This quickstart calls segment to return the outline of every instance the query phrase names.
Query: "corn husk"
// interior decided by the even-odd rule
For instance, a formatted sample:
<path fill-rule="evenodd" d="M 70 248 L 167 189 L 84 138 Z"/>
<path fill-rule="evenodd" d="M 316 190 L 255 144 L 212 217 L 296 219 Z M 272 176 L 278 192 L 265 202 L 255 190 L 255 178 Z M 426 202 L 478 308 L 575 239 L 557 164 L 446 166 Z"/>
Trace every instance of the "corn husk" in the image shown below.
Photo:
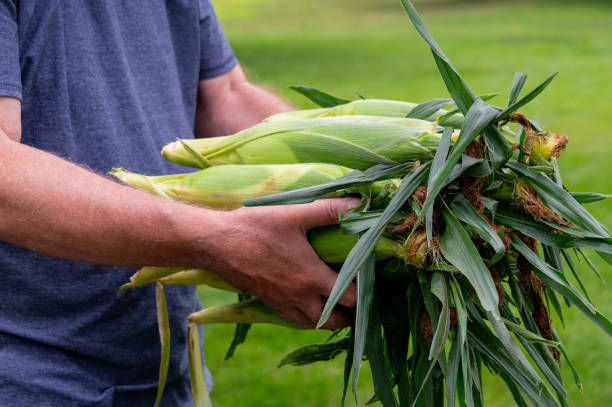
<path fill-rule="evenodd" d="M 332 107 L 300 110 L 276 114 L 267 118 L 266 121 L 292 120 L 299 119 L 310 119 L 328 117 L 358 115 L 381 116 L 403 118 L 418 105 L 415 103 L 389 100 L 375 99 L 363 99 Z M 447 118 L 443 118 L 439 123 L 443 126 L 450 126 L 455 128 L 459 128 L 463 122 L 463 115 L 458 113 Z M 446 110 L 441 109 L 426 118 L 429 121 L 435 121 L 449 112 Z"/>
<path fill-rule="evenodd" d="M 303 163 L 329 163 L 356 169 L 364 170 L 378 164 L 391 164 L 432 159 L 440 140 L 439 128 L 430 122 L 414 119 L 383 118 L 351 120 L 339 118 L 264 122 L 230 136 L 202 139 L 181 140 L 167 145 L 162 151 L 163 156 L 169 160 L 182 165 L 197 167 L 232 164 L 280 164 Z"/>
<path fill-rule="evenodd" d="M 190 322 L 201 324 L 234 323 L 240 324 L 245 323 L 251 324 L 256 323 L 261 323 L 279 325 L 289 327 L 295 329 L 305 329 L 284 319 L 279 316 L 257 299 L 253 299 L 232 304 L 211 306 L 188 316 Z"/>
<path fill-rule="evenodd" d="M 350 168 L 329 164 L 289 164 L 285 165 L 251 165 L 247 166 L 235 165 L 212 167 L 199 171 L 191 173 L 162 176 L 147 176 L 130 172 L 121 168 L 114 169 L 111 174 L 127 184 L 169 198 L 218 209 L 234 209 L 241 206 L 244 199 L 255 198 L 301 188 L 322 184 L 343 176 L 351 172 Z M 377 194 L 384 186 L 384 182 L 377 182 L 357 189 L 353 192 L 362 192 L 366 194 Z"/>

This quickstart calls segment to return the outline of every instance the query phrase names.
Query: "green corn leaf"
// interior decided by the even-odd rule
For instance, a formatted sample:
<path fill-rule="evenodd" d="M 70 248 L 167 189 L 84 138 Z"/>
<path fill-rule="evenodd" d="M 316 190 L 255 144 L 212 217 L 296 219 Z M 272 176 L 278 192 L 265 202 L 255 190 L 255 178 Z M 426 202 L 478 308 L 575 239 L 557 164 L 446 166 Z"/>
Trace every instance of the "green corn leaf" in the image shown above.
<path fill-rule="evenodd" d="M 249 329 L 251 328 L 251 324 L 236 324 L 233 338 L 231 343 L 226 353 L 224 360 L 229 360 L 233 355 L 236 349 L 240 344 L 244 343 L 247 337 Z M 245 301 L 251 298 L 249 296 L 238 292 L 238 301 Z"/>
<path fill-rule="evenodd" d="M 450 281 L 451 292 L 451 297 L 456 310 L 457 316 L 458 329 L 458 334 L 460 341 L 461 346 L 465 345 L 465 341 L 467 336 L 467 311 L 465 302 L 459 284 L 453 275 Z"/>
<path fill-rule="evenodd" d="M 238 345 L 242 344 L 246 339 L 249 330 L 252 324 L 236 324 L 235 330 L 234 332 L 234 336 L 230 345 L 226 353 L 224 360 L 229 360 L 233 356 L 236 349 Z"/>
<path fill-rule="evenodd" d="M 345 233 L 352 234 L 356 234 L 368 229 L 375 225 L 385 210 L 375 210 L 377 211 L 357 212 L 353 211 L 340 215 L 340 229 Z M 391 218 L 390 222 L 395 223 L 399 223 L 405 218 L 401 213 L 397 213 Z"/>
<path fill-rule="evenodd" d="M 581 287 L 583 293 L 587 299 L 587 300 L 591 301 L 587 292 L 586 288 L 583 284 L 576 269 L 575 265 L 569 254 L 566 250 L 560 249 L 561 253 L 572 274 Z M 560 268 L 557 269 L 561 270 Z M 563 319 L 562 322 L 563 324 Z"/>
<path fill-rule="evenodd" d="M 467 114 L 468 111 L 477 100 L 461 76 L 444 53 L 425 26 L 413 5 L 409 0 L 402 0 L 403 5 L 418 32 L 430 47 L 435 61 L 442 78 L 450 94 L 456 105 L 463 114 Z M 485 134 L 485 141 L 488 147 L 494 169 L 498 169 L 511 156 L 511 151 L 507 142 L 496 127 L 492 125 L 486 127 Z M 499 112 L 502 109 L 496 108 L 490 108 Z"/>
<path fill-rule="evenodd" d="M 522 98 L 509 106 L 500 113 L 497 117 L 497 121 L 504 119 L 508 116 L 516 111 L 531 101 L 541 93 L 550 83 L 558 73 L 554 73 L 548 78 Z"/>
<path fill-rule="evenodd" d="M 387 224 L 395 215 L 410 197 L 417 187 L 423 183 L 430 166 L 427 162 L 409 175 L 405 176 L 389 204 L 386 208 L 376 224 L 367 230 L 358 241 L 349 254 L 340 271 L 335 284 L 325 305 L 318 326 L 323 325 L 327 320 L 337 302 L 344 291 L 354 278 L 356 274 L 361 268 L 381 237 Z"/>
<path fill-rule="evenodd" d="M 399 175 L 403 175 L 409 172 L 415 166 L 411 163 L 406 164 L 392 165 L 377 165 L 363 171 L 356 170 L 344 176 L 323 184 L 280 193 L 259 198 L 244 200 L 244 206 L 258 206 L 288 204 L 304 203 L 313 201 L 317 199 L 324 198 L 328 194 L 340 190 L 356 187 L 380 180 L 392 178 Z"/>
<path fill-rule="evenodd" d="M 492 313 L 487 310 L 487 317 L 494 331 L 504 347 L 511 356 L 513 361 L 517 367 L 523 370 L 530 378 L 534 383 L 538 383 L 539 387 L 545 387 L 543 383 L 535 370 L 516 343 L 505 324 Z"/>
<path fill-rule="evenodd" d="M 508 104 L 509 106 L 515 103 L 524 85 L 528 75 L 525 73 L 517 72 L 515 75 L 514 80 L 509 96 Z"/>
<path fill-rule="evenodd" d="M 467 113 L 458 139 L 444 164 L 428 184 L 428 194 L 423 204 L 421 212 L 413 230 L 414 232 L 425 216 L 427 212 L 432 205 L 449 177 L 453 173 L 453 168 L 458 162 L 467 146 L 475 139 L 491 121 L 495 116 L 496 110 L 481 100 L 477 100 L 472 106 Z"/>
<path fill-rule="evenodd" d="M 368 324 L 371 311 L 372 300 L 374 293 L 375 269 L 375 259 L 372 252 L 366 259 L 362 268 L 357 275 L 357 289 L 358 295 L 357 299 L 354 343 L 353 356 L 352 381 L 352 391 L 357 402 L 357 394 L 356 390 L 362 358 L 364 353 L 368 329 Z"/>
<path fill-rule="evenodd" d="M 468 110 L 476 98 L 469 89 L 458 72 L 451 63 L 426 27 L 412 3 L 408 0 L 402 0 L 402 3 L 414 26 L 419 34 L 427 43 L 431 49 L 435 61 L 448 90 L 460 111 L 465 114 Z"/>
<path fill-rule="evenodd" d="M 607 254 L 612 254 L 612 239 L 608 238 L 592 237 L 578 237 L 565 234 L 560 234 L 547 225 L 555 225 L 557 230 L 569 231 L 571 229 L 554 224 L 552 222 L 545 225 L 509 215 L 506 211 L 499 211 L 497 215 L 497 221 L 501 224 L 508 226 L 544 244 L 562 249 L 573 248 L 589 248 Z M 604 257 L 606 261 L 610 257 Z"/>
<path fill-rule="evenodd" d="M 510 160 L 507 164 L 512 170 L 523 177 L 538 194 L 545 204 L 568 220 L 581 227 L 602 237 L 609 237 L 609 232 L 564 189 L 542 174 L 530 171 L 529 167 L 514 160 Z"/>
<path fill-rule="evenodd" d="M 590 319 L 603 329 L 608 335 L 612 336 L 612 323 L 604 316 L 568 282 L 564 275 L 554 269 L 544 262 L 521 241 L 516 235 L 512 234 L 512 245 L 532 266 L 535 273 L 544 280 L 545 283 L 549 285 L 562 295 L 579 309 Z"/>
<path fill-rule="evenodd" d="M 277 367 L 290 366 L 301 366 L 310 364 L 321 361 L 328 361 L 333 359 L 339 354 L 347 352 L 350 345 L 350 338 L 346 338 L 335 342 L 309 345 L 299 348 L 283 357 Z"/>
<path fill-rule="evenodd" d="M 156 285 L 156 305 L 158 325 L 161 347 L 161 358 L 159 372 L 159 378 L 156 398 L 154 406 L 157 407 L 160 405 L 167 379 L 170 359 L 170 329 L 168 313 L 164 290 L 163 285 L 159 281 Z"/>
<path fill-rule="evenodd" d="M 420 395 L 428 382 L 432 371 L 439 359 L 443 351 L 449 333 L 450 325 L 450 311 L 448 295 L 448 289 L 446 281 L 441 272 L 434 272 L 431 278 L 431 291 L 438 299 L 442 304 L 442 308 L 437 323 L 429 353 L 428 358 L 431 362 L 427 371 L 421 381 L 421 385 L 412 405 L 415 406 Z M 432 325 L 435 323 L 432 318 Z"/>
<path fill-rule="evenodd" d="M 504 372 L 498 373 L 502 379 L 506 384 L 512 395 L 518 407 L 529 407 L 523 396 L 521 392 L 512 379 L 509 375 Z"/>
<path fill-rule="evenodd" d="M 505 252 L 505 248 L 504 244 L 499 236 L 492 228 L 482 216 L 478 214 L 471 204 L 460 194 L 458 194 L 451 203 L 450 208 L 452 213 L 460 220 L 465 223 L 481 237 L 485 241 L 489 244 L 494 251 L 494 256 L 487 262 L 492 265 L 501 259 Z"/>
<path fill-rule="evenodd" d="M 306 97 L 314 103 L 322 107 L 331 107 L 344 104 L 351 102 L 345 99 L 339 98 L 319 90 L 315 88 L 303 86 L 290 86 L 289 88 L 296 92 L 301 94 Z"/>
<path fill-rule="evenodd" d="M 565 320 L 562 307 L 556 294 L 550 287 L 546 287 L 545 292 L 547 299 L 552 306 L 556 313 L 561 323 L 564 328 L 566 327 Z"/>
<path fill-rule="evenodd" d="M 575 383 L 581 393 L 583 390 L 583 384 L 579 374 L 577 370 L 576 370 L 567 353 L 554 326 L 551 326 L 554 339 L 560 343 L 559 348 L 561 353 L 566 361 L 572 372 Z"/>
<path fill-rule="evenodd" d="M 604 194 L 588 192 L 572 192 L 571 195 L 576 201 L 582 204 L 591 203 L 597 202 L 612 197 L 612 194 Z"/>
<path fill-rule="evenodd" d="M 208 407 L 209 395 L 202 364 L 199 335 L 197 324 L 188 324 L 188 346 L 189 366 L 191 389 L 194 407 Z"/>
<path fill-rule="evenodd" d="M 469 339 L 472 346 L 479 351 L 488 357 L 495 367 L 497 371 L 503 372 L 521 391 L 534 405 L 550 407 L 561 407 L 550 393 L 550 390 L 539 381 L 535 381 L 514 363 L 512 357 L 506 350 L 496 337 L 483 325 L 473 325 L 469 333 Z"/>
<path fill-rule="evenodd" d="M 489 125 L 484 130 L 484 140 L 488 150 L 489 156 L 493 165 L 493 170 L 496 171 L 512 156 L 512 152 L 506 139 L 497 127 L 493 125 Z"/>
<path fill-rule="evenodd" d="M 540 343 L 552 346 L 557 346 L 560 344 L 557 342 L 548 340 L 533 332 L 505 318 L 504 317 L 503 321 L 510 331 L 531 343 Z"/>
<path fill-rule="evenodd" d="M 425 119 L 429 118 L 433 114 L 437 112 L 444 107 L 450 104 L 453 104 L 453 101 L 449 99 L 444 99 L 436 98 L 420 104 L 414 107 L 406 116 L 406 118 Z"/>
<path fill-rule="evenodd" d="M 445 378 L 447 406 L 455 406 L 455 400 L 457 389 L 457 380 L 461 355 L 460 350 L 462 346 L 460 337 L 456 334 L 454 338 L 449 352 L 449 356 Z"/>
<path fill-rule="evenodd" d="M 444 130 L 438 149 L 432 161 L 431 168 L 428 180 L 428 184 L 430 184 L 435 175 L 436 175 L 443 165 L 447 157 L 450 145 L 453 129 L 446 127 Z M 428 245 L 429 245 L 432 239 L 433 221 L 433 205 L 427 211 L 425 219 L 426 219 L 426 229 Z"/>
<path fill-rule="evenodd" d="M 354 331 L 353 327 L 351 327 L 349 336 L 348 341 L 347 354 L 345 358 L 344 368 L 343 373 L 343 389 L 341 401 L 341 405 L 343 405 L 346 399 L 346 395 L 348 390 L 348 385 L 352 369 L 353 354 L 354 344 Z"/>
<path fill-rule="evenodd" d="M 446 226 L 440 236 L 440 249 L 444 257 L 452 264 L 457 267 L 460 271 L 468 280 L 474 289 L 476 294 L 484 309 L 494 314 L 499 318 L 498 309 L 498 295 L 492 278 L 473 243 L 457 219 L 448 209 L 445 205 L 441 205 L 440 210 Z"/>
<path fill-rule="evenodd" d="M 379 305 L 376 297 L 372 298 L 372 307 L 368 327 L 366 349 L 366 353 L 370 366 L 374 386 L 374 390 L 376 395 L 384 407 L 396 407 L 398 406 L 389 374 L 386 364 L 383 340 L 381 336 L 381 323 Z"/>

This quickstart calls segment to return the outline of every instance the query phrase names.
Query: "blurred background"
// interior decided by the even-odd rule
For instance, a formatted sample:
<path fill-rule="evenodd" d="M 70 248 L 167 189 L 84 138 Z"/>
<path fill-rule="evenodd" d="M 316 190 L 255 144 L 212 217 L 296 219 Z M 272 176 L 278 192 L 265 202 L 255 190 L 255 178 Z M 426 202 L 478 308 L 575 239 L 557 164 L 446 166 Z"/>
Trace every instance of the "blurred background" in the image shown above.
<path fill-rule="evenodd" d="M 476 94 L 500 92 L 490 103 L 504 107 L 516 71 L 529 72 L 525 90 L 533 88 L 553 72 L 561 72 L 544 93 L 521 111 L 551 131 L 567 134 L 571 142 L 559 161 L 564 182 L 570 191 L 612 193 L 612 125 L 612 1 L 500 1 L 422 0 L 415 3 L 428 28 Z M 448 97 L 429 50 L 413 28 L 398 0 L 213 0 L 225 33 L 252 81 L 276 91 L 301 108 L 314 107 L 310 102 L 288 89 L 289 85 L 309 85 L 347 99 L 357 99 L 356 92 L 369 98 L 383 98 L 421 102 L 437 97 Z M 265 326 L 253 326 L 246 342 L 229 362 L 222 360 L 233 335 L 233 326 L 207 326 L 205 349 L 207 362 L 215 381 L 212 399 L 215 406 L 265 407 L 298 406 L 340 406 L 344 356 L 333 361 L 301 367 L 275 367 L 284 355 L 302 345 L 325 341 L 328 332 L 295 332 L 288 329 Z M 562 366 L 571 406 L 608 406 L 612 397 L 612 339 L 573 308 L 566 311 L 566 327 L 555 321 L 569 353 L 581 375 L 585 392 L 578 391 L 568 366 Z M 612 318 L 612 293 L 583 262 L 580 266 L 582 277 L 594 303 L 608 318 Z M 512 406 L 514 402 L 500 378 L 485 375 L 485 407 Z M 612 205 L 611 201 L 589 204 L 588 209 L 608 227 L 612 229 Z M 204 305 L 235 301 L 235 296 L 204 289 L 199 292 Z M 363 405 L 372 395 L 371 380 L 365 365 L 359 383 L 359 406 Z M 593 259 L 605 278 L 612 281 L 612 270 L 594 255 Z M 345 406 L 355 405 L 350 396 Z"/>

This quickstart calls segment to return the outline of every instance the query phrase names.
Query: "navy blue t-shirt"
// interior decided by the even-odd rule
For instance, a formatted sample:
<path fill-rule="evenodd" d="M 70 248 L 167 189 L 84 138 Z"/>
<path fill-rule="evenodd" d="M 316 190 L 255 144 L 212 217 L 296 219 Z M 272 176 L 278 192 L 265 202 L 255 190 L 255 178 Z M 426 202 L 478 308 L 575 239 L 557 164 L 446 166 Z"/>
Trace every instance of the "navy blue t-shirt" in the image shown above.
<path fill-rule="evenodd" d="M 119 165 L 148 175 L 185 171 L 160 157 L 160 148 L 177 138 L 193 137 L 197 85 L 199 80 L 218 76 L 230 70 L 237 62 L 224 37 L 209 0 L 0 0 L 0 95 L 22 99 L 22 143 L 48 151 L 102 174 Z M 160 356 L 160 348 L 156 322 L 154 287 L 150 286 L 129 290 L 117 298 L 117 290 L 136 270 L 123 267 L 108 267 L 59 259 L 0 242 L 0 406 L 151 406 L 155 397 Z M 166 289 L 172 332 L 171 366 L 162 406 L 192 406 L 188 380 L 188 365 L 186 353 L 186 316 L 200 306 L 193 288 L 177 286 Z"/>

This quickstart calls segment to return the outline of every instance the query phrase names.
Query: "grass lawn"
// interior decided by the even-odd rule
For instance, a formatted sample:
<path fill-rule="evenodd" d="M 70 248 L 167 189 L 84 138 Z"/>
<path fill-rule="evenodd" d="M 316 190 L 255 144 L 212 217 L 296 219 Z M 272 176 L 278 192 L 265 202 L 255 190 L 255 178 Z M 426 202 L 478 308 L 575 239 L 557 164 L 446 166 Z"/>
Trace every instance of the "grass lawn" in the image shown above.
<path fill-rule="evenodd" d="M 522 111 L 550 129 L 570 136 L 570 144 L 560 163 L 564 182 L 570 190 L 612 193 L 612 164 L 609 132 L 612 107 L 612 4 L 603 2 L 448 2 L 436 4 L 423 0 L 417 4 L 429 29 L 476 93 L 501 92 L 491 103 L 504 105 L 515 71 L 527 71 L 530 75 L 525 89 L 535 86 L 553 72 L 561 72 L 549 89 Z M 268 86 L 301 107 L 312 107 L 309 102 L 288 90 L 286 86 L 300 84 L 314 86 L 346 98 L 356 98 L 355 90 L 368 97 L 407 100 L 419 102 L 435 97 L 446 97 L 446 92 L 427 48 L 412 27 L 398 0 L 216 0 L 215 5 L 228 39 L 253 81 Z M 295 332 L 282 328 L 257 326 L 252 329 L 245 345 L 239 347 L 233 359 L 224 362 L 223 357 L 232 336 L 233 326 L 209 326 L 207 330 L 205 347 L 208 365 L 216 379 L 212 399 L 215 406 L 265 407 L 286 406 L 339 406 L 342 385 L 342 360 L 296 368 L 292 367 L 274 368 L 282 356 L 296 347 L 326 339 L 327 332 Z M 573 308 L 566 312 L 567 329 L 557 326 L 584 383 L 584 394 L 577 389 L 567 366 L 562 366 L 571 406 L 608 406 L 612 397 L 612 340 Z M 581 263 L 583 279 L 595 303 L 606 316 L 612 317 L 611 292 Z M 485 406 L 513 406 L 511 397 L 499 378 L 488 376 L 485 380 Z M 612 202 L 590 204 L 589 210 L 612 229 Z M 234 301 L 234 297 L 203 288 L 200 292 L 204 305 Z M 371 395 L 372 388 L 366 367 L 360 379 L 359 405 L 364 405 Z M 604 277 L 612 281 L 611 269 L 593 255 Z"/>

